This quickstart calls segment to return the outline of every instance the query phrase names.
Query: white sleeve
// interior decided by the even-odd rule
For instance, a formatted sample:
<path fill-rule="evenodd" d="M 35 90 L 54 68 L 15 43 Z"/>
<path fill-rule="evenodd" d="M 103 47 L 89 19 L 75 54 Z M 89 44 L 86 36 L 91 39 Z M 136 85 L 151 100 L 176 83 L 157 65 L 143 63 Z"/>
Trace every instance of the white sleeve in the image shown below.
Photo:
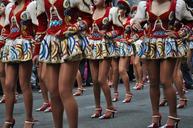
<path fill-rule="evenodd" d="M 193 20 L 193 15 L 191 13 L 191 9 L 189 8 L 188 7 L 185 2 L 184 0 L 177 0 L 176 6 L 176 10 L 175 14 L 177 19 L 181 21 L 182 20 L 184 19 L 189 21 Z"/>
<path fill-rule="evenodd" d="M 5 11 L 5 21 L 4 26 L 6 26 L 10 24 L 9 20 L 9 16 L 12 9 L 12 7 L 14 4 L 15 3 L 10 3 L 6 6 Z"/>
<path fill-rule="evenodd" d="M 41 14 L 41 13 L 45 12 L 45 5 L 44 0 L 36 0 L 37 2 L 37 14 Z"/>
<path fill-rule="evenodd" d="M 119 19 L 118 8 L 116 7 L 112 7 L 110 10 L 109 17 L 108 17 L 110 22 L 111 22 L 115 25 L 122 27 L 122 24 Z"/>
<path fill-rule="evenodd" d="M 79 4 L 79 0 L 64 0 L 63 5 L 64 8 L 75 7 Z"/>
<path fill-rule="evenodd" d="M 32 1 L 27 7 L 26 11 L 29 18 L 30 19 L 32 20 L 32 23 L 38 26 L 39 24 L 37 17 L 38 16 L 37 13 L 37 2 L 36 1 Z"/>
<path fill-rule="evenodd" d="M 140 21 L 145 19 L 146 17 L 145 18 L 146 10 L 146 1 L 142 1 L 140 2 L 139 3 L 137 9 L 136 15 L 134 16 L 133 21 L 140 20 Z"/>

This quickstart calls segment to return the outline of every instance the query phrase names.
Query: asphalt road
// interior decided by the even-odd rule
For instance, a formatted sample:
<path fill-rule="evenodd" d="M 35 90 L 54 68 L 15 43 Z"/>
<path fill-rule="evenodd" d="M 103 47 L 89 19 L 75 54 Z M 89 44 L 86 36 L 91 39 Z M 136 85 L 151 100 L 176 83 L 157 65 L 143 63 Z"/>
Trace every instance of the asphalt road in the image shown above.
<path fill-rule="evenodd" d="M 94 100 L 93 96 L 92 87 L 87 87 L 85 92 L 83 96 L 77 97 L 76 98 L 78 102 L 79 108 L 79 128 L 147 128 L 147 127 L 151 122 L 151 108 L 150 101 L 148 93 L 148 86 L 146 86 L 143 90 L 139 91 L 133 90 L 132 91 L 134 95 L 132 102 L 128 104 L 123 104 L 122 101 L 124 97 L 124 87 L 121 83 L 119 86 L 120 94 L 120 101 L 114 104 L 118 110 L 118 112 L 115 117 L 114 119 L 107 120 L 91 119 L 90 116 L 93 112 L 94 108 Z M 34 117 L 39 120 L 39 123 L 34 126 L 34 128 L 53 128 L 52 118 L 51 113 L 35 112 L 35 109 L 41 105 L 42 104 L 42 100 L 41 96 L 38 92 L 34 92 L 33 97 L 34 95 Z M 188 105 L 185 109 L 182 109 L 178 110 L 178 113 L 181 118 L 180 127 L 178 128 L 193 128 L 193 91 L 189 91 L 187 94 L 189 100 Z M 16 123 L 15 128 L 22 128 L 23 126 L 24 115 L 25 115 L 24 111 L 24 107 L 22 97 L 20 94 L 18 103 L 15 104 L 14 112 L 14 116 L 16 120 Z M 0 127 L 2 126 L 4 119 L 4 113 L 5 109 L 3 104 L 0 104 Z M 166 122 L 168 114 L 168 107 L 164 107 L 160 109 L 163 117 L 163 124 Z M 102 100 L 102 104 L 104 111 L 106 106 L 104 97 L 103 95 L 101 96 Z M 68 127 L 65 114 L 64 115 L 64 128 Z"/>

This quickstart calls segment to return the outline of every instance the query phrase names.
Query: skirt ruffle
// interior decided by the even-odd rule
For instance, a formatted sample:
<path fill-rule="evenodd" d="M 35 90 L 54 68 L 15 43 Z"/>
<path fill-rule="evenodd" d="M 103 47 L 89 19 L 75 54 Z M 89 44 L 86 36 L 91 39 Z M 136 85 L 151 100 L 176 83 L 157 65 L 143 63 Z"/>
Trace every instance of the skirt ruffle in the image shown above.
<path fill-rule="evenodd" d="M 119 49 L 119 57 L 129 57 L 133 55 L 133 49 L 132 45 L 128 44 L 125 42 L 117 42 L 117 46 Z"/>
<path fill-rule="evenodd" d="M 7 39 L 5 44 L 4 47 L 2 55 L 2 62 L 23 62 L 27 61 L 32 60 L 32 57 L 34 45 L 32 42 L 32 41 L 24 39 L 14 39 L 16 40 Z"/>
<path fill-rule="evenodd" d="M 187 49 L 187 44 L 183 42 L 183 41 L 179 39 L 168 38 L 162 39 L 164 38 L 145 38 L 141 44 L 140 47 L 138 54 L 141 58 L 148 59 L 159 59 L 176 58 L 181 58 L 186 56 L 188 48 Z"/>
<path fill-rule="evenodd" d="M 140 48 L 141 44 L 143 41 L 144 40 L 139 39 L 137 40 L 136 41 L 132 43 L 134 55 L 138 55 Z"/>
<path fill-rule="evenodd" d="M 91 56 L 86 58 L 89 59 L 95 60 L 99 59 L 102 59 L 107 58 L 112 56 L 109 56 L 113 54 L 113 48 L 112 50 L 113 45 L 112 47 L 112 42 L 106 41 L 104 39 L 102 40 L 94 40 L 90 39 L 89 42 L 89 46 L 91 49 Z"/>
<path fill-rule="evenodd" d="M 86 37 L 77 35 L 71 36 L 63 40 L 61 40 L 54 36 L 50 35 L 46 35 L 44 39 L 41 44 L 40 49 L 39 61 L 41 62 L 50 63 L 63 63 L 69 61 L 76 61 L 80 60 L 84 57 L 89 56 L 91 49 L 88 48 L 88 40 Z"/>
<path fill-rule="evenodd" d="M 189 49 L 193 49 L 193 41 L 190 41 L 189 44 Z"/>

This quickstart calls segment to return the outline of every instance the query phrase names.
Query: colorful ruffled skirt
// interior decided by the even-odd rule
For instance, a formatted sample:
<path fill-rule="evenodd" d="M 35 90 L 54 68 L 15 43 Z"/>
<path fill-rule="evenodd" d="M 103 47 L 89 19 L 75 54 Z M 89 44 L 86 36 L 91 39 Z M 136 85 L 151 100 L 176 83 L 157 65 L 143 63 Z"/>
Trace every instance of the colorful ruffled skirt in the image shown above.
<path fill-rule="evenodd" d="M 114 50 L 113 48 L 112 41 L 109 41 L 108 39 L 108 41 L 104 39 L 100 40 L 89 39 L 89 46 L 91 49 L 91 56 L 87 56 L 87 59 L 95 60 L 100 59 L 104 59 L 110 57 L 112 57 L 113 52 L 114 53 L 113 49 Z"/>
<path fill-rule="evenodd" d="M 168 38 L 145 38 L 141 44 L 140 47 L 138 54 L 141 58 L 148 59 L 159 59 L 176 58 L 181 58 L 186 56 L 188 48 L 187 49 L 187 44 L 180 39 Z"/>
<path fill-rule="evenodd" d="M 137 40 L 132 43 L 134 55 L 138 55 L 140 49 L 141 43 L 144 41 L 141 39 L 139 39 Z"/>
<path fill-rule="evenodd" d="M 132 45 L 128 44 L 127 43 L 127 42 L 118 41 L 117 43 L 119 50 L 119 57 L 129 57 L 133 55 L 133 49 Z"/>
<path fill-rule="evenodd" d="M 32 57 L 34 46 L 33 42 L 30 40 L 18 38 L 14 40 L 8 39 L 7 39 L 5 44 L 4 47 L 2 55 L 2 62 L 17 62 L 15 63 L 23 62 L 27 61 L 32 60 Z"/>
<path fill-rule="evenodd" d="M 69 36 L 68 38 L 62 39 L 62 40 L 54 36 L 50 35 L 46 35 L 44 39 L 41 44 L 40 49 L 39 61 L 41 62 L 50 63 L 62 63 L 70 61 L 78 61 L 82 59 L 84 57 L 89 56 L 91 49 L 88 48 L 88 40 L 85 36 L 77 35 Z"/>

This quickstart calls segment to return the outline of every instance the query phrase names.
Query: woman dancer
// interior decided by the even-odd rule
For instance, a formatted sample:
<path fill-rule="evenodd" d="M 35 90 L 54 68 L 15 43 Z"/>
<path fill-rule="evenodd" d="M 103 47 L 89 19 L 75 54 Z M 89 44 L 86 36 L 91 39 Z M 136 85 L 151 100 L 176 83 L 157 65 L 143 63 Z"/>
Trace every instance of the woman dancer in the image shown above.
<path fill-rule="evenodd" d="M 0 80 L 2 88 L 3 93 L 4 92 L 5 80 L 5 66 L 3 62 L 2 64 L 1 58 L 2 60 L 3 45 L 4 47 L 5 41 L 5 40 L 3 36 L 3 30 L 5 19 L 5 10 L 6 6 L 8 3 L 8 1 L 6 0 L 2 0 L 0 3 L 0 30 L 1 34 L 0 41 Z M 0 104 L 3 103 L 5 103 L 5 95 L 3 95 L 3 96 L 0 100 Z"/>
<path fill-rule="evenodd" d="M 153 114 L 152 119 L 152 123 L 148 128 L 159 128 L 161 125 L 161 116 L 159 112 L 159 106 L 160 90 L 159 85 L 161 82 L 164 86 L 164 92 L 168 101 L 169 107 L 169 114 L 167 122 L 162 128 L 177 128 L 178 126 L 179 119 L 177 115 L 176 106 L 176 96 L 175 91 L 172 85 L 173 80 L 169 78 L 173 75 L 174 69 L 176 62 L 176 58 L 185 57 L 187 49 L 181 40 L 177 42 L 178 35 L 173 25 L 177 20 L 181 21 L 184 17 L 185 19 L 190 20 L 193 18 L 190 13 L 186 8 L 184 0 L 149 0 L 147 1 L 140 2 L 138 8 L 137 13 L 134 19 L 133 29 L 137 30 L 141 28 L 140 22 L 146 19 L 149 24 L 148 27 L 148 32 L 147 37 L 142 44 L 140 48 L 139 56 L 144 59 L 147 66 L 147 70 L 149 75 L 150 81 L 150 95 L 152 106 Z"/>
<path fill-rule="evenodd" d="M 125 98 L 122 102 L 125 103 L 129 103 L 131 100 L 133 95 L 132 94 L 130 90 L 129 79 L 129 77 L 127 73 L 128 66 L 130 58 L 129 58 L 132 54 L 133 56 L 133 50 L 131 45 L 130 45 L 132 41 L 130 38 L 131 31 L 130 24 L 130 19 L 129 15 L 130 11 L 130 6 L 128 2 L 124 0 L 119 0 L 117 4 L 118 8 L 116 7 L 112 8 L 111 11 L 112 21 L 114 25 L 114 29 L 113 33 L 117 36 L 114 40 L 119 50 L 118 52 L 120 57 L 118 61 L 118 64 L 119 74 L 121 77 L 125 86 L 126 91 Z M 114 96 L 113 101 L 117 101 L 118 99 L 118 83 L 114 85 Z M 122 31 L 119 33 L 117 32 Z M 122 27 L 119 27 L 120 26 Z"/>
<path fill-rule="evenodd" d="M 56 128 L 63 128 L 63 113 L 65 109 L 69 126 L 71 128 L 78 128 L 78 109 L 77 104 L 73 96 L 72 92 L 72 88 L 75 80 L 79 65 L 81 59 L 86 56 L 85 54 L 89 53 L 87 47 L 88 41 L 83 31 L 87 29 L 90 23 L 91 19 L 90 9 L 91 1 L 79 0 L 38 0 L 38 10 L 40 10 L 47 13 L 48 17 L 49 24 L 46 35 L 43 42 L 41 46 L 39 60 L 46 63 L 46 85 L 50 94 L 51 99 L 52 115 L 53 113 L 54 124 Z"/>
<path fill-rule="evenodd" d="M 38 41 L 38 44 L 35 50 L 35 54 L 33 60 L 34 60 L 34 64 L 37 64 L 38 77 L 39 79 L 40 87 L 42 95 L 44 102 L 40 107 L 36 109 L 36 111 L 51 112 L 51 107 L 48 94 L 48 91 L 45 85 L 46 65 L 46 64 L 42 62 L 38 62 L 39 60 L 38 61 L 40 47 L 40 43 L 41 43 L 46 33 L 46 30 L 48 25 L 46 13 L 37 12 L 37 18 L 39 25 L 36 30 L 36 34 L 35 39 L 37 43 Z M 36 3 L 35 1 L 34 4 Z M 33 10 L 36 11 L 38 10 Z M 36 4 L 35 6 L 37 6 Z"/>
<path fill-rule="evenodd" d="M 24 102 L 26 113 L 25 121 L 24 126 L 25 128 L 29 128 L 33 127 L 34 121 L 32 114 L 32 90 L 30 85 L 30 81 L 32 69 L 32 63 L 33 47 L 34 45 L 33 40 L 34 40 L 33 36 L 35 28 L 35 24 L 30 20 L 28 20 L 25 14 L 26 9 L 30 2 L 30 0 L 15 0 L 15 2 L 8 4 L 6 8 L 6 14 L 5 27 L 7 31 L 8 34 L 6 36 L 6 42 L 4 48 L 2 61 L 6 64 L 6 70 L 5 89 L 6 103 L 5 101 L 6 109 L 6 117 L 5 122 L 3 127 L 6 128 L 13 127 L 15 122 L 13 115 L 14 102 L 15 98 L 15 86 L 17 83 L 18 77 L 19 79 L 20 84 L 24 97 Z"/>
<path fill-rule="evenodd" d="M 109 56 L 112 49 L 110 49 L 111 47 L 112 40 L 108 40 L 106 37 L 105 33 L 109 32 L 112 30 L 108 19 L 110 11 L 110 7 L 106 7 L 112 2 L 108 0 L 94 0 L 93 15 L 93 23 L 91 31 L 90 44 L 90 45 L 92 49 L 92 56 L 90 59 L 90 67 L 92 76 L 93 84 L 94 84 L 93 88 L 95 100 L 95 104 L 96 108 L 94 114 L 90 116 L 93 118 L 108 119 L 112 117 L 114 117 L 114 115 L 116 111 L 114 107 L 113 106 L 112 102 L 110 89 L 107 83 L 109 69 L 110 67 L 110 60 Z M 100 92 L 101 88 L 104 93 L 107 105 L 107 108 L 105 114 L 101 116 L 102 112 L 102 108 L 100 102 Z"/>

